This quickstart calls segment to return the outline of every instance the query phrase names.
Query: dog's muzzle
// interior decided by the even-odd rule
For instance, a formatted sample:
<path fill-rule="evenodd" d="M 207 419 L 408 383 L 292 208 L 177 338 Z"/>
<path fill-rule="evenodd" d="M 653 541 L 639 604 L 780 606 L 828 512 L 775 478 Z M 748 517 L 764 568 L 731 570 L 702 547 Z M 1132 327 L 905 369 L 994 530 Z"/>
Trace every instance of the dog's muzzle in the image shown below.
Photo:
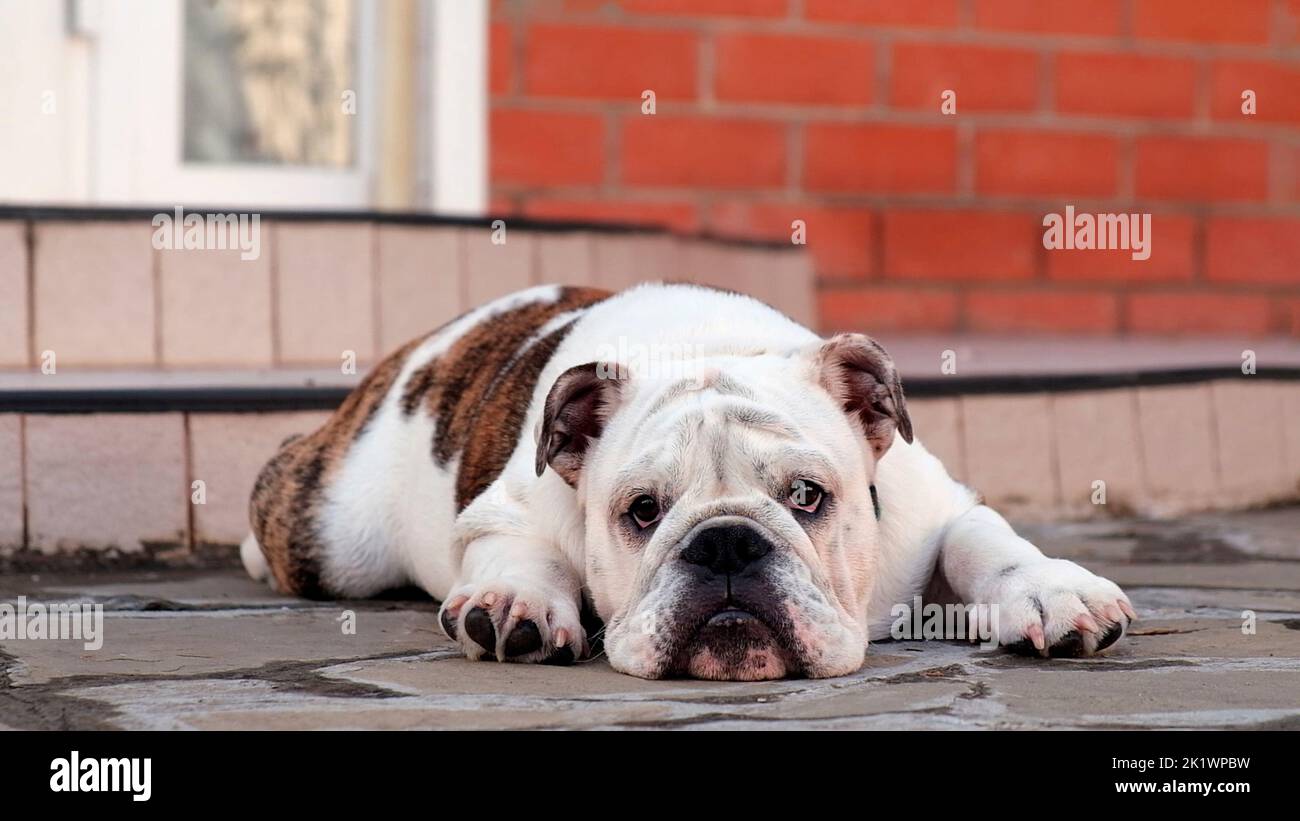
<path fill-rule="evenodd" d="M 782 593 L 773 585 L 767 571 L 779 549 L 758 528 L 737 517 L 727 517 L 722 521 L 695 529 L 678 555 L 679 572 L 686 573 L 690 581 L 673 617 L 674 645 L 679 648 L 671 664 L 676 673 L 702 678 L 743 679 L 775 678 L 797 672 L 800 666 L 793 651 L 789 621 L 782 604 Z"/>

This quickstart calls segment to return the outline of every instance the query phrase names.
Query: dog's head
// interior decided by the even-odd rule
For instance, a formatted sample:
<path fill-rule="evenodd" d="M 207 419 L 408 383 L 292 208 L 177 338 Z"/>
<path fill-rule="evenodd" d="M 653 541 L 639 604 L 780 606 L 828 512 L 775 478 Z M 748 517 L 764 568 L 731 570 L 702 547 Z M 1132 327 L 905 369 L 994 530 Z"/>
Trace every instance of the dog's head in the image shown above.
<path fill-rule="evenodd" d="M 682 675 L 714 679 L 765 679 L 790 675 L 831 676 L 858 670 L 864 658 L 866 608 L 877 553 L 876 524 L 871 487 L 876 461 L 889 449 L 896 431 L 910 442 L 912 435 L 899 378 L 888 354 L 868 336 L 844 335 L 793 352 L 693 359 L 690 374 L 659 377 L 630 375 L 616 363 L 591 363 L 569 369 L 551 387 L 538 428 L 538 474 L 551 467 L 577 490 L 586 521 L 586 581 L 596 609 L 606 623 L 604 645 L 614 669 L 646 678 Z"/>

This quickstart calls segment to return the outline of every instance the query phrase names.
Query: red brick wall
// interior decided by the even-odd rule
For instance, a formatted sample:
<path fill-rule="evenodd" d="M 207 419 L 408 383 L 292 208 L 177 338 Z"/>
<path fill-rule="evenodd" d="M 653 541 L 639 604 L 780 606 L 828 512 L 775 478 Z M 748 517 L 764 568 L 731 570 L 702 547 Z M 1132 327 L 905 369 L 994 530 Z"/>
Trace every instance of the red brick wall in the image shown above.
<path fill-rule="evenodd" d="M 1300 334 L 1300 0 L 680 0 L 494 0 L 491 32 L 491 176 L 494 210 L 506 213 L 660 223 L 684 231 L 789 239 L 791 220 L 804 219 L 819 278 L 819 309 L 824 329 Z M 1153 213 L 1152 256 L 1143 263 L 1110 251 L 1045 251 L 1042 217 L 1068 204 L 1081 211 Z M 939 112 L 943 89 L 957 92 L 957 115 Z M 1241 92 L 1257 93 L 1258 114 L 1241 114 Z M 640 113 L 644 89 L 656 92 L 657 114 Z"/>

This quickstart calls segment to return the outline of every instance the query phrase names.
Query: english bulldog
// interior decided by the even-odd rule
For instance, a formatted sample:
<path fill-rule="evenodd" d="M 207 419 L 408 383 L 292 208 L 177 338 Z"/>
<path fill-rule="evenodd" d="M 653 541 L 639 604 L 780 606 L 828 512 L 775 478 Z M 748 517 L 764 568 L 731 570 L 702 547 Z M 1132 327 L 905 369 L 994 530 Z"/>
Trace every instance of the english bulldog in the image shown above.
<path fill-rule="evenodd" d="M 968 488 L 955 481 L 915 437 L 896 367 L 882 346 L 860 333 L 821 338 L 770 306 L 748 296 L 691 285 L 647 284 L 616 294 L 585 288 L 542 286 L 497 299 L 410 343 L 379 363 L 319 431 L 286 441 L 260 473 L 250 503 L 251 534 L 240 549 L 247 571 L 282 592 L 313 598 L 359 598 L 413 583 L 441 602 L 440 625 L 468 658 L 513 662 L 564 662 L 587 657 L 598 637 L 613 669 L 636 676 L 748 680 L 850 674 L 862 666 L 869 639 L 888 637 L 895 605 L 915 598 L 997 607 L 996 642 L 1016 652 L 1044 656 L 1096 654 L 1120 639 L 1135 611 L 1118 586 L 1072 562 L 1047 558 Z"/>

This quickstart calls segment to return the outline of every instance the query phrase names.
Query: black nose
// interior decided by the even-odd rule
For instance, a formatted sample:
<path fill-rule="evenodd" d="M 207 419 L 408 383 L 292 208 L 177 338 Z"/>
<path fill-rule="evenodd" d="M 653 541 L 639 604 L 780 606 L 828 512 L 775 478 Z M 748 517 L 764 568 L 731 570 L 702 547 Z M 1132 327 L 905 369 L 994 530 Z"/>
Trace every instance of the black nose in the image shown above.
<path fill-rule="evenodd" d="M 716 574 L 736 574 L 771 551 L 771 545 L 762 535 L 752 528 L 743 525 L 730 524 L 714 526 L 699 532 L 681 554 L 683 561 L 707 568 Z"/>

